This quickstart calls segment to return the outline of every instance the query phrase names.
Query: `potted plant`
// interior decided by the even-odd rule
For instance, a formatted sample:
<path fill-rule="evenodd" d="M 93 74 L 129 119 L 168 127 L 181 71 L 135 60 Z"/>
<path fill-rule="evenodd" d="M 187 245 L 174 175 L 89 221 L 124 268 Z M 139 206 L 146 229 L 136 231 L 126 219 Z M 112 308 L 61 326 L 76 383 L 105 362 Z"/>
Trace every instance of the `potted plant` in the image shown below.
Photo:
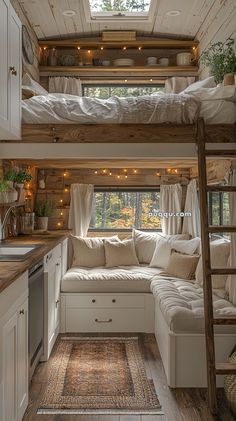
<path fill-rule="evenodd" d="M 18 200 L 20 201 L 24 201 L 25 199 L 24 183 L 26 182 L 30 182 L 32 179 L 32 175 L 28 172 L 24 170 L 19 170 L 16 174 L 15 179 L 18 189 Z"/>
<path fill-rule="evenodd" d="M 13 169 L 10 169 L 4 176 L 4 180 L 5 180 L 8 186 L 8 191 L 7 193 L 9 198 L 9 202 L 12 202 L 17 201 L 18 197 L 18 193 L 16 189 L 14 187 L 14 183 L 16 180 L 16 176 L 17 172 Z"/>
<path fill-rule="evenodd" d="M 38 224 L 38 228 L 43 230 L 47 230 L 48 228 L 48 218 L 52 215 L 55 208 L 55 202 L 51 200 L 40 200 L 42 201 L 37 201 L 35 208 L 35 213 L 37 217 Z"/>
<path fill-rule="evenodd" d="M 8 185 L 5 180 L 0 180 L 0 203 L 7 203 L 9 202 L 9 198 L 7 193 L 8 189 Z"/>
<path fill-rule="evenodd" d="M 207 50 L 202 53 L 200 57 L 200 61 L 206 66 L 210 68 L 210 72 L 213 77 L 214 75 L 215 81 L 217 84 L 222 82 L 224 78 L 224 75 L 236 72 L 236 56 L 234 48 L 234 39 L 228 38 L 225 43 L 219 42 L 212 44 Z"/>

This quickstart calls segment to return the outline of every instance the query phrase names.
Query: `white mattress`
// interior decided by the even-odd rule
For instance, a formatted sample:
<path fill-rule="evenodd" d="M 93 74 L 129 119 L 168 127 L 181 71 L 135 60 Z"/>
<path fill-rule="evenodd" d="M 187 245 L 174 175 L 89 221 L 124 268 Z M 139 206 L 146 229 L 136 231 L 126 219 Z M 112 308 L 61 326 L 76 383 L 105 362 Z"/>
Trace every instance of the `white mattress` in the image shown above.
<path fill-rule="evenodd" d="M 74 267 L 68 270 L 62 279 L 61 288 L 61 292 L 89 292 L 93 293 L 100 292 L 144 292 L 150 293 L 150 285 L 155 276 L 159 274 L 161 270 L 157 268 L 151 268 L 147 266 L 124 266 L 120 267 L 108 268 L 103 267 L 95 268 L 88 268 Z"/>
<path fill-rule="evenodd" d="M 136 124 L 137 123 L 164 123 L 191 124 L 196 120 L 199 114 L 200 102 L 198 98 L 188 94 L 164 94 L 146 96 L 122 98 L 114 96 L 105 100 L 94 98 L 81 97 L 65 94 L 50 94 L 46 96 L 35 96 L 27 100 L 22 100 L 22 113 L 23 123 L 36 124 L 60 123 L 61 124 L 84 123 L 88 124 L 111 123 L 123 124 L 128 123 Z"/>
<path fill-rule="evenodd" d="M 225 100 L 215 100 L 213 101 L 202 101 L 201 103 L 200 116 L 204 118 L 206 124 L 234 124 L 236 121 L 236 104 L 233 102 Z"/>
<path fill-rule="evenodd" d="M 151 283 L 151 289 L 163 315 L 171 331 L 176 333 L 181 332 L 185 332 L 200 333 L 204 332 L 204 314 L 203 291 L 199 285 L 189 281 L 178 279 L 165 278 L 157 276 Z M 224 298 L 226 293 L 225 290 L 216 290 L 213 296 L 214 306 L 214 312 L 215 316 L 227 316 L 231 315 L 236 316 L 236 307 Z M 230 332 L 236 333 L 236 326 L 216 326 L 215 329 L 217 332 L 232 333 Z"/>

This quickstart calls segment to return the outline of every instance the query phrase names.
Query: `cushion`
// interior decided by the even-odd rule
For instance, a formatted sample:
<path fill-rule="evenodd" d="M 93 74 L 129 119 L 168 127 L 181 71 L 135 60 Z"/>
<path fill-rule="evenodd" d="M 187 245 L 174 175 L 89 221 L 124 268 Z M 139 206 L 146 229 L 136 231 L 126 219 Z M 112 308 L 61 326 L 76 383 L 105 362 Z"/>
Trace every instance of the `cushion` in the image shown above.
<path fill-rule="evenodd" d="M 153 256 L 157 241 L 160 237 L 176 239 L 189 239 L 189 235 L 188 234 L 166 235 L 165 235 L 160 232 L 144 232 L 139 230 L 133 229 L 132 234 L 133 239 L 134 241 L 136 253 L 139 261 L 139 263 L 143 263 L 148 264 L 150 263 Z"/>
<path fill-rule="evenodd" d="M 125 266 L 135 266 L 139 265 L 139 263 L 135 250 L 133 239 L 128 239 L 130 240 L 126 240 L 117 242 L 113 242 L 106 240 L 104 241 L 105 249 L 106 267 Z"/>
<path fill-rule="evenodd" d="M 173 249 L 180 252 L 191 255 L 195 253 L 198 249 L 200 245 L 200 238 L 197 237 L 193 239 L 189 240 L 177 240 L 173 237 L 165 238 L 163 237 L 158 239 L 154 253 L 150 265 L 152 267 L 159 267 L 165 269 L 168 265 L 171 254 L 171 250 Z"/>
<path fill-rule="evenodd" d="M 31 78 L 29 74 L 27 73 L 26 72 L 23 76 L 22 81 L 22 87 L 23 93 L 25 89 L 27 91 L 32 90 L 30 91 L 34 93 L 34 95 L 48 95 L 48 91 L 41 86 L 38 82 Z"/>
<path fill-rule="evenodd" d="M 227 267 L 230 251 L 230 242 L 222 239 L 211 242 L 210 246 L 211 258 L 211 266 L 214 267 Z M 225 288 L 226 281 L 228 275 L 212 275 L 212 284 L 213 288 Z M 199 285 L 203 285 L 203 279 L 202 256 L 199 260 L 196 270 L 196 281 Z"/>
<path fill-rule="evenodd" d="M 212 88 L 203 88 L 191 93 L 201 101 L 210 101 L 223 100 L 230 101 L 235 103 L 236 101 L 236 85 L 231 85 L 225 86 L 221 85 L 223 86 L 219 86 Z"/>
<path fill-rule="evenodd" d="M 204 332 L 204 303 L 202 287 L 197 284 L 187 281 L 173 278 L 169 279 L 165 279 L 158 276 L 151 283 L 151 289 L 154 295 L 157 308 L 159 308 L 163 316 L 171 331 L 176 333 L 181 332 L 185 332 L 200 333 Z M 231 315 L 236 316 L 236 307 L 225 299 L 225 291 L 221 290 L 222 294 L 219 294 L 217 290 L 213 290 L 213 300 L 214 316 L 222 316 Z M 236 326 L 215 326 L 215 332 L 236 333 Z"/>
<path fill-rule="evenodd" d="M 195 273 L 197 265 L 199 259 L 199 255 L 190 255 L 181 253 L 174 251 L 171 254 L 168 264 L 165 270 L 166 273 L 174 276 L 175 277 L 190 280 L 195 278 Z"/>
<path fill-rule="evenodd" d="M 197 91 L 202 88 L 212 88 L 216 87 L 216 82 L 215 84 L 214 77 L 212 76 L 202 80 L 198 80 L 200 81 L 195 82 L 190 85 L 180 93 L 189 93 L 189 94 L 193 92 Z"/>
<path fill-rule="evenodd" d="M 68 270 L 66 274 L 62 277 L 61 290 L 64 292 L 98 293 L 100 292 L 107 293 L 111 292 L 124 293 L 128 293 L 132 292 L 137 293 L 150 293 L 150 284 L 154 277 L 159 274 L 161 270 L 156 268 L 151 268 L 147 266 L 126 266 L 122 267 L 118 267 L 108 268 L 104 267 L 96 268 L 86 268 L 74 267 Z"/>
<path fill-rule="evenodd" d="M 102 239 L 96 238 L 83 238 L 79 237 L 71 236 L 73 249 L 73 255 L 72 266 L 91 267 L 105 266 L 105 254 L 104 243 Z"/>

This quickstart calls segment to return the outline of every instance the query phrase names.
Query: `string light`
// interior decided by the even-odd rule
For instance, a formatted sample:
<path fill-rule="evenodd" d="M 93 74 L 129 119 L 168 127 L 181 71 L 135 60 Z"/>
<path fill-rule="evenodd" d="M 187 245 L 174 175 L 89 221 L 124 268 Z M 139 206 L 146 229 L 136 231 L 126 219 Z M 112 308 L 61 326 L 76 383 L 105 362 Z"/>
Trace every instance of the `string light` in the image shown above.
<path fill-rule="evenodd" d="M 63 199 L 60 199 L 60 203 L 63 203 Z"/>
<path fill-rule="evenodd" d="M 128 177 L 128 175 L 126 173 L 125 176 L 126 180 Z"/>
<path fill-rule="evenodd" d="M 66 188 L 65 187 L 64 192 L 69 192 L 69 190 L 70 189 Z"/>
<path fill-rule="evenodd" d="M 156 172 L 156 176 L 160 177 L 161 176 L 160 172 Z"/>
<path fill-rule="evenodd" d="M 128 82 L 127 78 L 126 80 L 125 78 L 124 82 Z"/>
<path fill-rule="evenodd" d="M 113 175 L 112 174 L 112 171 L 110 169 L 109 171 L 109 176 Z"/>
<path fill-rule="evenodd" d="M 125 46 L 123 46 L 123 50 L 126 50 L 128 48 Z"/>
<path fill-rule="evenodd" d="M 100 49 L 103 50 L 104 48 L 102 45 Z"/>
<path fill-rule="evenodd" d="M 120 179 L 120 175 L 117 175 L 117 179 Z"/>
<path fill-rule="evenodd" d="M 90 54 L 91 52 L 91 50 L 87 50 L 87 53 Z"/>
<path fill-rule="evenodd" d="M 61 222 L 58 222 L 57 225 L 59 227 L 61 227 Z"/>
<path fill-rule="evenodd" d="M 104 175 L 105 174 L 107 173 L 107 169 L 103 169 L 102 171 Z"/>
<path fill-rule="evenodd" d="M 151 78 L 150 81 L 151 82 L 154 80 Z"/>
<path fill-rule="evenodd" d="M 142 46 L 139 46 L 138 49 L 139 51 L 142 50 Z"/>
<path fill-rule="evenodd" d="M 95 169 L 94 174 L 97 175 L 98 173 L 97 169 L 96 171 Z"/>
<path fill-rule="evenodd" d="M 60 215 L 63 216 L 63 212 L 61 212 Z"/>
<path fill-rule="evenodd" d="M 168 168 L 167 171 L 167 173 L 171 173 L 171 168 Z"/>
<path fill-rule="evenodd" d="M 173 172 L 177 174 L 178 173 L 178 169 L 174 169 Z"/>
<path fill-rule="evenodd" d="M 137 169 L 135 169 L 133 170 L 134 174 L 137 174 Z"/>
<path fill-rule="evenodd" d="M 77 46 L 77 49 L 80 50 L 82 48 L 79 46 Z"/>
<path fill-rule="evenodd" d="M 47 46 L 44 46 L 43 48 L 44 52 L 47 48 Z"/>

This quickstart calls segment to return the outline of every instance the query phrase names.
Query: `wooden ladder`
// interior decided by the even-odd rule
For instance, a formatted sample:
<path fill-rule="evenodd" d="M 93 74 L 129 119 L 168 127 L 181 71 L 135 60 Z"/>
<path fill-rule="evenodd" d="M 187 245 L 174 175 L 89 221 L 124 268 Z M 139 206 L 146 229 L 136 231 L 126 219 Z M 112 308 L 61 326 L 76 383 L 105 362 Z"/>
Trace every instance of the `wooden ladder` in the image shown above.
<path fill-rule="evenodd" d="M 205 331 L 206 347 L 207 369 L 208 395 L 208 402 L 210 410 L 213 414 L 217 414 L 217 400 L 216 375 L 236 374 L 236 365 L 228 363 L 216 363 L 215 358 L 214 325 L 236 325 L 236 317 L 222 317 L 218 318 L 214 317 L 213 309 L 212 286 L 212 275 L 218 274 L 236 274 L 236 267 L 213 268 L 211 267 L 209 234 L 213 233 L 236 232 L 236 226 L 209 226 L 208 211 L 208 192 L 216 191 L 217 192 L 236 192 L 236 186 L 211 186 L 207 185 L 206 157 L 236 157 L 236 150 L 206 150 L 204 121 L 201 118 L 198 123 L 197 133 L 198 147 L 198 160 L 199 190 L 201 223 L 202 256 L 203 266 L 203 277 L 204 281 L 203 285 L 204 299 Z"/>

